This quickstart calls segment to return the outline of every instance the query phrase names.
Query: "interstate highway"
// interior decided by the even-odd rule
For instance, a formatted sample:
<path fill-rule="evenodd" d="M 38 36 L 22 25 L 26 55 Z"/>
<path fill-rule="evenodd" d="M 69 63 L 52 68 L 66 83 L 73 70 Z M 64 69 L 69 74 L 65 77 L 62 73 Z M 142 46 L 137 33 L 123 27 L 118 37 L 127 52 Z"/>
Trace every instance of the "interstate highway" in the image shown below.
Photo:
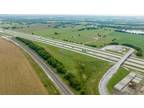
<path fill-rule="evenodd" d="M 4 33 L 15 37 L 19 37 L 27 39 L 34 41 L 40 42 L 51 45 L 62 48 L 73 51 L 83 54 L 94 57 L 100 59 L 110 62 L 114 63 L 119 61 L 121 59 L 122 55 L 118 55 L 114 53 L 113 54 L 108 52 L 109 51 L 105 51 L 95 48 L 91 48 L 93 47 L 86 46 L 79 44 L 67 42 L 59 40 L 46 38 L 39 36 L 26 34 L 18 32 L 7 30 L 0 30 Z M 123 66 L 128 68 L 131 69 L 141 72 L 144 72 L 144 60 L 139 58 L 133 57 L 128 58 L 127 60 L 123 65 Z"/>

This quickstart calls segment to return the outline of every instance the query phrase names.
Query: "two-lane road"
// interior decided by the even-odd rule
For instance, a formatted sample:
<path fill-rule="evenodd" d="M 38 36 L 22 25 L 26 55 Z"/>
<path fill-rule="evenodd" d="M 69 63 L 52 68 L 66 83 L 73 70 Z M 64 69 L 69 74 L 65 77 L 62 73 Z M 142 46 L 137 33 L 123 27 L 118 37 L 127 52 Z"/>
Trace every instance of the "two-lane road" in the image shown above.
<path fill-rule="evenodd" d="M 55 74 L 43 60 L 42 58 L 38 56 L 35 52 L 26 46 L 22 43 L 14 39 L 6 38 L 4 38 L 12 42 L 22 49 L 31 56 L 34 61 L 39 65 L 48 77 L 48 78 L 52 79 L 51 80 L 55 85 L 58 89 L 60 93 L 60 94 L 65 95 L 73 95 L 73 93 L 68 87 L 60 78 L 57 74 Z"/>
<path fill-rule="evenodd" d="M 135 50 L 131 49 L 127 52 L 129 53 L 127 53 L 114 65 L 106 72 L 102 78 L 99 83 L 99 91 L 100 95 L 108 95 L 109 93 L 107 89 L 107 85 L 109 81 L 112 77 L 118 70 L 123 63 L 129 58 L 127 57 L 130 57 L 134 51 Z"/>

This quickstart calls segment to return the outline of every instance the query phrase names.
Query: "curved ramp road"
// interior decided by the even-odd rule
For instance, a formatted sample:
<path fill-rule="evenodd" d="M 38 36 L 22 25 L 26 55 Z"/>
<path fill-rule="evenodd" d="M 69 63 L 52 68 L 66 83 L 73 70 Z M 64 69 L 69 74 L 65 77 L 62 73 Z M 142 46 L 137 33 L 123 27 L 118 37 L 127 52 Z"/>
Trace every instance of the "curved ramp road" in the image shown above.
<path fill-rule="evenodd" d="M 130 49 L 127 54 L 126 54 L 114 65 L 106 72 L 102 78 L 99 83 L 99 91 L 100 95 L 108 95 L 109 93 L 107 89 L 107 86 L 108 82 L 112 77 L 118 70 L 123 63 L 127 60 L 129 56 L 131 56 L 134 51 L 133 49 Z"/>
<path fill-rule="evenodd" d="M 13 40 L 8 38 L 4 38 L 12 42 L 21 48 L 30 55 L 35 62 L 41 67 L 48 77 L 49 77 L 59 90 L 61 94 L 66 95 L 73 95 L 73 92 L 69 89 L 65 83 L 63 83 L 63 82 L 59 77 L 59 76 L 54 73 L 42 59 L 33 51 L 29 48 L 27 47 L 22 43 L 17 41 L 18 40 L 13 39 Z"/>

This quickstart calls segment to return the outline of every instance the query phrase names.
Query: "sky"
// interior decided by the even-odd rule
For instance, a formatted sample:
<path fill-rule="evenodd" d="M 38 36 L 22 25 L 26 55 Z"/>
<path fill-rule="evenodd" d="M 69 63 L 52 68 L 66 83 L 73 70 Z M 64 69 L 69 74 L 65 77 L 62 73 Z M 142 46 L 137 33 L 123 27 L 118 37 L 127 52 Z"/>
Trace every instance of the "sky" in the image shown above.
<path fill-rule="evenodd" d="M 144 16 L 144 0 L 0 0 L 0 14 L 56 14 L 75 15 L 117 15 L 138 16 Z"/>

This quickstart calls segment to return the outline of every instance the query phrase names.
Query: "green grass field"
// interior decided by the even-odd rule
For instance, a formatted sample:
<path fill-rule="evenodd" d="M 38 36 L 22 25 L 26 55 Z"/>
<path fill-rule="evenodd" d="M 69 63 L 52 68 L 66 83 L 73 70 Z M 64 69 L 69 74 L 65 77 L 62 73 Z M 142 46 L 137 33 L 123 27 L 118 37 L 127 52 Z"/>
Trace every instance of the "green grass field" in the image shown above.
<path fill-rule="evenodd" d="M 101 47 L 108 44 L 112 42 L 113 39 L 115 39 L 115 42 L 124 43 L 128 43 L 136 45 L 140 47 L 144 44 L 142 41 L 143 37 L 141 36 L 132 34 L 117 32 L 110 28 L 99 28 L 92 30 L 84 30 L 80 31 L 78 30 L 84 27 L 80 26 L 73 27 L 57 28 L 49 28 L 45 26 L 38 26 L 36 27 L 35 26 L 28 28 L 18 29 L 18 31 L 24 32 L 32 34 L 32 33 L 46 37 L 55 38 L 55 39 L 68 40 L 73 42 L 87 44 L 92 45 L 96 45 L 97 47 Z M 77 94 L 80 94 L 82 90 L 83 91 L 87 94 L 99 94 L 98 91 L 98 85 L 99 81 L 104 74 L 111 65 L 112 64 L 107 63 L 107 62 L 96 59 L 86 56 L 69 51 L 51 46 L 38 43 L 36 43 L 46 48 L 48 52 L 52 54 L 56 59 L 62 62 L 68 71 L 76 76 L 77 80 L 82 81 L 80 82 L 84 85 L 81 91 L 73 91 Z M 128 72 L 128 71 L 122 68 L 118 71 L 118 72 L 111 80 L 108 85 L 108 88 L 111 93 L 113 89 L 113 86 L 125 76 Z"/>
<path fill-rule="evenodd" d="M 29 27 L 25 26 L 21 27 L 21 25 L 13 23 L 12 25 L 19 27 L 12 30 L 14 30 L 22 32 L 51 38 L 56 39 L 73 42 L 81 44 L 89 45 L 93 45 L 99 48 L 103 47 L 111 43 L 112 42 L 117 42 L 121 44 L 129 44 L 133 45 L 142 49 L 143 53 L 143 59 L 144 57 L 144 35 L 139 35 L 126 33 L 118 32 L 113 28 L 103 27 L 99 27 L 95 29 L 89 29 L 79 30 L 86 27 L 85 24 L 71 26 L 67 26 L 63 27 L 61 26 L 57 28 L 52 26 L 48 26 L 47 24 L 31 24 Z M 43 47 L 52 55 L 58 60 L 62 62 L 68 71 L 69 72 L 76 76 L 76 79 L 82 83 L 82 90 L 80 91 L 75 91 L 75 90 L 71 88 L 76 94 L 81 94 L 84 90 L 85 94 L 99 94 L 98 89 L 98 85 L 99 81 L 107 70 L 108 69 L 109 69 L 112 64 L 109 63 L 101 60 L 90 57 L 73 52 L 48 45 L 37 43 L 35 43 Z M 107 85 L 108 89 L 111 94 L 113 91 L 113 86 L 129 73 L 126 69 L 122 68 L 120 68 L 118 72 L 114 75 Z M 46 76 L 41 75 L 39 70 L 39 74 L 40 76 L 42 81 L 44 82 L 47 89 L 51 89 L 51 94 L 53 94 L 53 92 L 54 88 L 49 86 L 50 82 L 46 80 Z M 63 79 L 66 83 L 68 83 L 67 81 Z"/>
<path fill-rule="evenodd" d="M 117 32 L 112 28 L 99 28 L 92 30 L 84 30 L 80 31 L 78 30 L 85 27 L 81 26 L 70 27 L 60 28 L 53 28 L 45 26 L 33 26 L 29 28 L 18 29 L 17 31 L 25 32 L 27 33 L 39 35 L 56 39 L 67 40 L 73 42 L 84 44 L 92 45 L 96 45 L 98 47 L 102 47 L 112 42 L 117 42 L 121 44 L 127 43 L 141 48 L 143 51 L 143 56 L 144 54 L 144 36 L 142 35 L 131 34 L 127 33 Z M 110 64 L 106 62 L 82 55 L 72 52 L 57 48 L 56 47 L 48 46 L 41 44 L 43 46 L 57 59 L 62 62 L 66 66 L 67 70 L 74 74 L 77 78 L 78 80 L 82 81 L 83 85 L 83 89 L 86 93 L 87 94 L 98 94 L 98 88 L 97 90 L 98 83 L 102 76 L 110 66 Z M 108 88 L 111 93 L 113 89 L 113 86 L 121 80 L 124 76 L 128 74 L 128 71 L 122 68 L 121 68 L 117 74 L 112 78 L 108 85 Z M 78 95 L 81 92 L 77 92 Z"/>
<path fill-rule="evenodd" d="M 133 45 L 138 47 L 142 49 L 143 53 L 143 57 L 144 55 L 144 35 L 140 35 L 125 33 L 118 32 L 114 32 L 110 34 L 109 35 L 114 38 L 116 37 L 115 43 L 116 42 L 117 42 L 121 44 L 125 43 Z"/>
<path fill-rule="evenodd" d="M 115 31 L 113 28 L 99 28 L 92 30 L 84 30 L 80 31 L 78 30 L 85 27 L 81 25 L 81 26 L 70 27 L 60 28 L 55 28 L 43 26 L 38 25 L 40 26 L 33 26 L 28 28 L 18 29 L 16 30 L 19 31 L 28 33 L 32 34 L 33 32 L 34 34 L 46 37 L 48 37 L 56 39 L 66 40 L 77 43 L 92 45 L 96 45 L 98 47 L 102 47 L 112 42 L 113 39 L 115 43 L 116 42 L 117 42 L 121 44 L 125 43 L 134 45 L 135 46 L 140 47 L 143 51 L 143 56 L 144 54 L 144 36 L 142 35 L 140 35 L 125 33 Z"/>
<path fill-rule="evenodd" d="M 118 71 L 111 79 L 108 83 L 107 87 L 110 93 L 113 93 L 113 87 L 127 75 L 128 75 L 129 71 L 125 70 L 127 69 L 122 68 L 121 67 Z"/>
<path fill-rule="evenodd" d="M 68 71 L 69 72 L 76 76 L 76 79 L 82 83 L 82 90 L 80 91 L 76 91 L 72 89 L 76 94 L 80 94 L 83 90 L 85 93 L 86 94 L 91 94 L 89 95 L 95 94 L 99 94 L 98 89 L 98 85 L 100 80 L 104 74 L 107 70 L 108 69 L 109 69 L 112 64 L 109 63 L 98 59 L 83 55 L 73 52 L 63 49 L 62 49 L 48 45 L 39 43 L 35 43 L 43 47 L 58 60 L 62 62 Z M 123 69 L 121 69 L 123 73 L 124 72 L 128 72 Z M 112 89 L 113 86 L 114 85 L 110 85 Z M 119 81 L 117 80 L 117 78 L 115 82 Z M 65 82 L 67 83 L 66 80 Z"/>
<path fill-rule="evenodd" d="M 102 37 L 105 35 L 105 36 L 110 33 L 111 33 L 112 30 L 111 29 L 107 29 L 103 28 L 105 29 L 98 28 L 94 30 L 84 30 L 80 31 L 78 30 L 85 27 L 81 26 L 72 27 L 60 28 L 50 28 L 43 26 L 37 26 L 35 27 L 34 25 L 34 27 L 19 29 L 17 30 L 20 31 L 32 34 L 33 33 L 37 35 L 42 35 L 40 36 L 55 38 L 55 39 L 68 40 L 73 42 L 86 44 L 93 43 L 97 43 L 98 46 L 100 46 L 106 43 L 112 42 L 110 41 L 112 40 L 106 37 Z M 97 35 L 101 35 L 101 37 L 100 37 Z M 57 33 L 59 34 L 55 34 L 55 32 Z"/>
<path fill-rule="evenodd" d="M 76 76 L 76 79 L 82 83 L 82 91 L 83 91 L 87 94 L 99 94 L 98 91 L 98 85 L 99 81 L 103 75 L 111 65 L 107 62 L 103 61 L 90 57 L 73 52 L 66 50 L 62 49 L 47 45 L 43 44 L 37 43 L 38 45 L 42 46 L 51 54 L 58 60 L 62 62 L 68 71 L 69 72 Z M 81 91 L 75 91 L 76 94 L 80 94 Z"/>
<path fill-rule="evenodd" d="M 77 43 L 92 45 L 96 45 L 98 47 L 102 47 L 110 43 L 114 40 L 114 42 L 117 42 L 121 44 L 125 43 L 134 45 L 141 48 L 143 51 L 144 53 L 144 36 L 142 35 L 131 34 L 127 33 L 117 32 L 112 28 L 99 28 L 92 30 L 84 30 L 80 31 L 78 30 L 85 27 L 83 26 L 68 27 L 62 28 L 52 28 L 44 26 L 33 26 L 29 28 L 17 29 L 17 31 L 19 31 L 28 33 L 32 34 L 33 32 L 34 34 L 46 37 L 48 37 L 56 39 L 66 40 Z"/>

